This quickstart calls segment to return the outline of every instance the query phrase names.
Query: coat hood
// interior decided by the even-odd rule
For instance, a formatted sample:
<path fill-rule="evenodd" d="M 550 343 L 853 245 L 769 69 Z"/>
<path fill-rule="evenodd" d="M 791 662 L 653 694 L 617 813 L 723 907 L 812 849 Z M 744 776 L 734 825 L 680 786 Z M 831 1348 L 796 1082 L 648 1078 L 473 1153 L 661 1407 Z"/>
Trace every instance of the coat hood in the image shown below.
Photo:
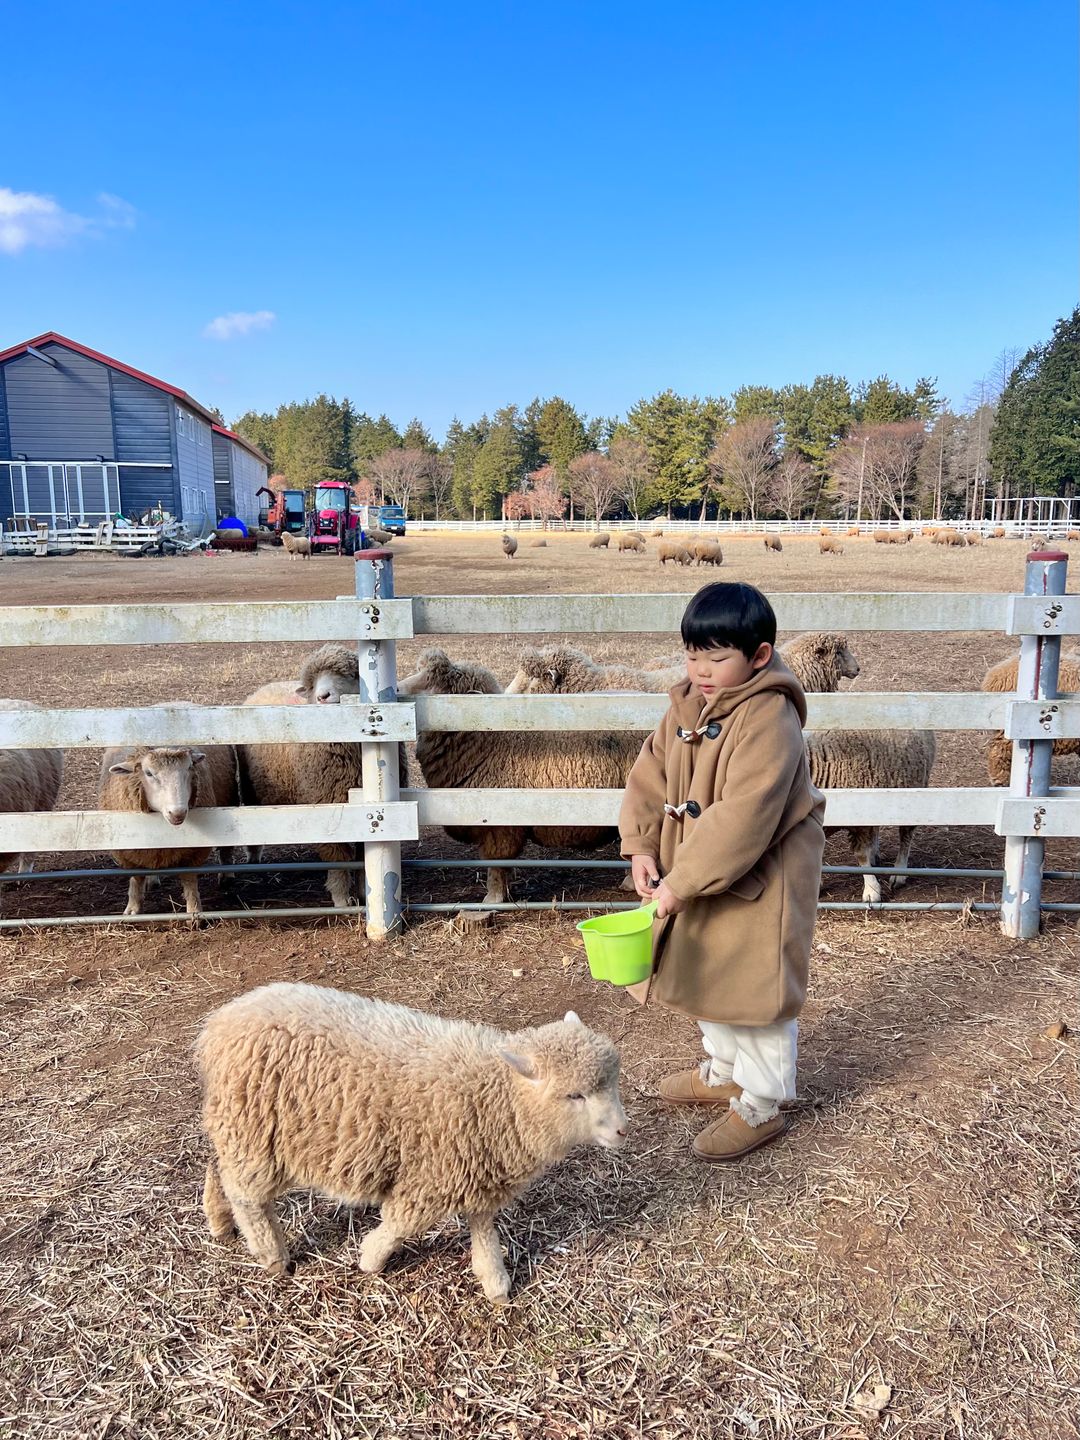
<path fill-rule="evenodd" d="M 719 690 L 709 699 L 697 692 L 688 678 L 681 681 L 668 692 L 679 724 L 694 728 L 706 720 L 721 719 L 729 714 L 745 701 L 766 691 L 777 690 L 787 695 L 795 706 L 801 726 L 805 725 L 807 715 L 804 691 L 799 681 L 774 650 L 770 663 L 741 685 Z"/>

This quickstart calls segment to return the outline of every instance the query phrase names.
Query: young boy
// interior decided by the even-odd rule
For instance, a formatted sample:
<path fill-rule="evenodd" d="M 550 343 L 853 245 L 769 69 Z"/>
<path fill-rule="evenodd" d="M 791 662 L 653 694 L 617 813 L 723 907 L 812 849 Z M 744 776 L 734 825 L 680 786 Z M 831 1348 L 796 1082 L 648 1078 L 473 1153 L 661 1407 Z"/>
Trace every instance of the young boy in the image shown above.
<path fill-rule="evenodd" d="M 776 617 L 765 595 L 747 583 L 715 583 L 698 590 L 681 620 L 689 676 L 672 689 L 670 710 L 643 747 L 629 777 L 620 816 L 621 853 L 632 861 L 632 877 L 639 897 L 658 902 L 654 969 L 646 996 L 699 1022 L 707 1058 L 698 1067 L 667 1076 L 660 1084 L 660 1097 L 672 1104 L 710 1107 L 715 1115 L 692 1144 L 695 1157 L 711 1162 L 735 1160 L 781 1135 L 789 1123 L 779 1104 L 795 1098 L 797 1017 L 804 1003 L 824 844 L 824 797 L 811 783 L 802 729 L 807 714 L 803 689 L 775 653 Z"/>

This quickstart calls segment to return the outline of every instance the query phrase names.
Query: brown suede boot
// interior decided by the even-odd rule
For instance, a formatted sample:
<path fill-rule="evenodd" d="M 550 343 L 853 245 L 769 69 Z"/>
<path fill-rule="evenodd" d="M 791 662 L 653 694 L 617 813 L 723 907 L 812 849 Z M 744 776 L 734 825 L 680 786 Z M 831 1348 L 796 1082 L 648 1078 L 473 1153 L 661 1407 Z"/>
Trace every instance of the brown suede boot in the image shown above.
<path fill-rule="evenodd" d="M 790 1120 L 788 1114 L 780 1113 L 756 1125 L 752 1125 L 733 1107 L 716 1120 L 705 1127 L 693 1141 L 692 1152 L 697 1159 L 712 1163 L 734 1161 L 780 1137 L 789 1128 Z"/>
<path fill-rule="evenodd" d="M 727 1106 L 732 1098 L 742 1094 L 741 1087 L 731 1082 L 710 1086 L 701 1077 L 699 1068 L 695 1067 L 668 1075 L 660 1083 L 658 1090 L 659 1097 L 667 1103 L 675 1105 L 720 1105 Z"/>

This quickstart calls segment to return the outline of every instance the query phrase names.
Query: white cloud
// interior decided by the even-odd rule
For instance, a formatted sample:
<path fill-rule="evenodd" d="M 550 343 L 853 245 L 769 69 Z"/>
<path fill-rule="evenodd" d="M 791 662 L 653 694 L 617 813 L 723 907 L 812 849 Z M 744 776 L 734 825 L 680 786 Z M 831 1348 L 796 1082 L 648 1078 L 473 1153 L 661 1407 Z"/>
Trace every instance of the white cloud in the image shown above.
<path fill-rule="evenodd" d="M 134 207 L 119 197 L 104 192 L 98 196 L 99 214 L 86 216 L 64 209 L 52 196 L 31 192 L 19 192 L 0 186 L 0 253 L 15 254 L 29 247 L 49 248 L 61 246 L 82 235 L 95 235 L 106 229 L 134 228 L 137 213 Z"/>
<path fill-rule="evenodd" d="M 233 312 L 217 317 L 204 327 L 203 337 L 224 341 L 248 335 L 253 332 L 270 328 L 276 319 L 275 313 L 268 310 L 262 310 L 255 312 Z"/>

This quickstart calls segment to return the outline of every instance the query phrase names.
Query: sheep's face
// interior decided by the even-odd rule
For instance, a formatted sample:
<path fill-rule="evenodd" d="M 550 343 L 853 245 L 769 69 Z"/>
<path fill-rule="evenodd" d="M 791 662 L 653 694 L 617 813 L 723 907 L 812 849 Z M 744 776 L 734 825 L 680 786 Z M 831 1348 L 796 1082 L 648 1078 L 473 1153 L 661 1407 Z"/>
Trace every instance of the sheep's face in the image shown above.
<path fill-rule="evenodd" d="M 206 754 L 198 749 L 150 749 L 138 761 L 116 763 L 109 768 L 112 774 L 138 775 L 146 811 L 163 815 L 171 825 L 178 826 L 183 823 L 195 801 L 197 790 L 196 768 L 205 763 Z"/>
<path fill-rule="evenodd" d="M 330 670 L 324 670 L 317 673 L 309 686 L 302 684 L 298 686 L 297 693 L 306 703 L 323 705 L 340 703 L 342 696 L 359 694 L 359 676 L 345 676 Z"/>
<path fill-rule="evenodd" d="M 614 1045 L 604 1037 L 586 1028 L 572 1011 L 563 1020 L 527 1033 L 516 1046 L 502 1050 L 502 1058 L 525 1081 L 524 1096 L 530 1108 L 538 1107 L 553 1135 L 558 1137 L 558 1149 L 566 1153 L 580 1145 L 594 1145 L 614 1149 L 624 1146 L 629 1124 L 619 1096 L 619 1060 Z"/>
<path fill-rule="evenodd" d="M 854 679 L 859 676 L 861 668 L 858 661 L 845 642 L 840 646 L 837 656 L 837 663 L 839 675 L 843 678 Z"/>

